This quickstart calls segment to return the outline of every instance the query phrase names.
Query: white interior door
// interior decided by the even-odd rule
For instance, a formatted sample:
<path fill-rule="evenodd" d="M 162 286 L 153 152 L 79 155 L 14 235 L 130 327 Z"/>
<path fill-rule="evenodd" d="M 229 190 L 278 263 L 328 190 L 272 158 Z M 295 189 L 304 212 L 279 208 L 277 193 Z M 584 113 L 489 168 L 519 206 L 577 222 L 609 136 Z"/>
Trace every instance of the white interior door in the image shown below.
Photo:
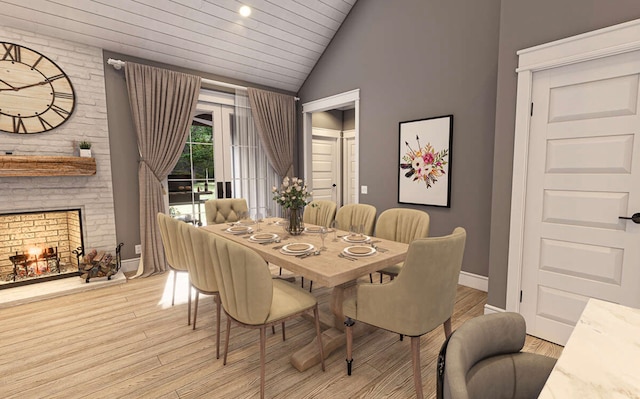
<path fill-rule="evenodd" d="M 566 342 L 587 301 L 591 297 L 640 308 L 640 224 L 618 218 L 640 212 L 640 117 L 638 111 L 638 95 L 640 80 L 640 52 L 633 52 L 534 73 L 532 96 L 533 101 L 527 170 L 522 259 L 522 274 L 520 311 L 526 319 L 528 333 L 561 344 Z"/>
<path fill-rule="evenodd" d="M 351 131 L 343 131 L 343 149 L 342 162 L 343 166 L 342 171 L 342 181 L 344 182 L 343 186 L 342 205 L 349 204 L 357 202 L 356 193 L 357 188 L 356 177 L 356 163 L 357 159 L 355 133 L 352 129 Z"/>
<path fill-rule="evenodd" d="M 324 129 L 314 129 L 312 139 L 312 182 L 313 200 L 328 200 L 336 202 L 340 195 L 340 175 L 341 171 L 340 146 L 340 138 L 341 132 Z"/>

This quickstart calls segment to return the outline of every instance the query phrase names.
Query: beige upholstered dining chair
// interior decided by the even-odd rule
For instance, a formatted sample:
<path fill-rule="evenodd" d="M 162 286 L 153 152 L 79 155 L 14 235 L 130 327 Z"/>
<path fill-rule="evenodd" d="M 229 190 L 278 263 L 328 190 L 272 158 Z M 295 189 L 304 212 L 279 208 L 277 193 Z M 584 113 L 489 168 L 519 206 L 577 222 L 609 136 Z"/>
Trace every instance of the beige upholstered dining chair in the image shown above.
<path fill-rule="evenodd" d="M 248 212 L 248 208 L 246 200 L 243 198 L 226 198 L 224 199 L 210 199 L 205 202 L 205 210 L 207 223 L 208 225 L 219 224 L 227 222 L 235 222 L 239 220 L 242 214 Z"/>
<path fill-rule="evenodd" d="M 190 224 L 184 223 L 180 226 L 180 232 L 188 262 L 189 278 L 191 286 L 196 290 L 193 320 L 193 329 L 196 329 L 199 298 L 200 293 L 207 295 L 213 295 L 217 307 L 216 314 L 216 358 L 219 358 L 220 337 L 221 304 L 219 296 L 218 287 L 214 271 L 214 264 L 217 260 L 212 254 L 208 246 L 209 242 L 208 238 L 211 234 Z"/>
<path fill-rule="evenodd" d="M 336 210 L 337 206 L 335 202 L 326 200 L 318 200 L 310 202 L 305 208 L 303 216 L 303 222 L 325 227 L 329 228 L 336 215 Z M 313 282 L 310 280 L 309 290 L 311 293 Z M 304 288 L 304 277 L 301 277 L 301 284 Z"/>
<path fill-rule="evenodd" d="M 336 215 L 336 220 L 339 228 L 343 230 L 349 230 L 351 226 L 363 226 L 363 234 L 371 236 L 374 230 L 377 211 L 374 206 L 366 204 L 348 204 L 338 208 Z"/>
<path fill-rule="evenodd" d="M 352 326 L 356 320 L 393 332 L 411 337 L 412 358 L 416 393 L 418 398 L 423 398 L 420 368 L 420 337 L 442 324 L 447 338 L 451 333 L 451 317 L 454 305 L 458 278 L 461 268 L 466 237 L 466 231 L 459 226 L 449 236 L 416 239 L 410 244 L 402 272 L 391 282 L 384 284 L 359 284 L 356 288 L 356 296 L 347 299 L 343 304 L 343 311 L 346 317 L 347 355 L 347 372 L 351 376 L 352 366 Z"/>
<path fill-rule="evenodd" d="M 385 239 L 409 244 L 414 240 L 418 238 L 426 238 L 429 234 L 429 228 L 430 218 L 428 213 L 420 210 L 404 208 L 392 208 L 382 212 L 377 219 L 375 236 Z M 402 262 L 385 268 L 379 271 L 380 275 L 380 282 L 382 282 L 382 275 L 388 275 L 392 279 L 399 274 L 402 268 Z"/>
<path fill-rule="evenodd" d="M 337 206 L 335 202 L 326 200 L 316 200 L 308 204 L 305 208 L 303 215 L 303 222 L 326 227 L 330 227 L 331 223 L 335 219 Z"/>
<path fill-rule="evenodd" d="M 210 235 L 207 244 L 213 256 L 217 256 L 218 261 L 213 263 L 223 308 L 227 316 L 227 324 L 223 363 L 226 364 L 227 358 L 231 320 L 244 327 L 260 330 L 260 397 L 264 398 L 265 382 L 266 327 L 282 324 L 284 340 L 284 322 L 312 310 L 315 318 L 315 326 L 322 368 L 324 372 L 324 352 L 322 347 L 317 300 L 314 296 L 292 284 L 282 280 L 272 278 L 264 259 L 251 249 L 221 237 Z"/>
<path fill-rule="evenodd" d="M 556 363 L 556 359 L 538 354 L 521 352 L 525 342 L 526 326 L 524 318 L 519 313 L 505 312 L 476 317 L 466 322 L 455 331 L 443 346 L 438 359 L 437 376 L 437 399 L 505 398 L 537 398 Z"/>
<path fill-rule="evenodd" d="M 183 242 L 181 237 L 179 227 L 185 223 L 162 213 L 157 213 L 157 220 L 161 233 L 161 237 L 167 262 L 174 275 L 172 297 L 172 306 L 174 306 L 177 277 L 177 272 L 188 272 L 188 263 L 183 246 Z M 189 288 L 188 297 L 188 324 L 191 324 L 191 293 Z"/>

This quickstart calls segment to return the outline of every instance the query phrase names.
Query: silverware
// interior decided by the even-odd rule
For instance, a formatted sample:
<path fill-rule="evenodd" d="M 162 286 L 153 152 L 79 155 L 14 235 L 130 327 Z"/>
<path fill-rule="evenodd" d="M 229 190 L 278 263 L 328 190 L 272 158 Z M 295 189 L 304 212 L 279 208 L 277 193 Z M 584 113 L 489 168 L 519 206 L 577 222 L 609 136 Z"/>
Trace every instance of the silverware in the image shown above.
<path fill-rule="evenodd" d="M 315 255 L 320 255 L 320 251 L 318 250 L 311 250 L 299 255 L 296 255 L 297 258 L 301 258 L 302 259 L 312 255 L 317 256 Z"/>
<path fill-rule="evenodd" d="M 382 248 L 377 246 L 373 244 L 373 242 L 370 244 L 372 248 L 379 252 L 383 253 L 388 252 L 388 249 Z"/>
<path fill-rule="evenodd" d="M 356 261 L 358 259 L 353 257 L 348 256 L 341 252 L 338 254 L 338 258 L 339 257 L 352 261 Z"/>

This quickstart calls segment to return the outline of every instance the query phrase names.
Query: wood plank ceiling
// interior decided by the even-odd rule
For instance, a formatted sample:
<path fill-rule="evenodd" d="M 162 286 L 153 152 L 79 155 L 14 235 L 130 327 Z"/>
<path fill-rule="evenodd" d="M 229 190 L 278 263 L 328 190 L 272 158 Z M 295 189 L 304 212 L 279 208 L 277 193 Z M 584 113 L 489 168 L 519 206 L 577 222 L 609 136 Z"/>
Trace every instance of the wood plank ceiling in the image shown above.
<path fill-rule="evenodd" d="M 129 55 L 276 88 L 293 92 L 297 92 L 357 0 L 198 0 L 0 0 L 0 20 L 2 25 L 77 42 Z M 248 18 L 241 17 L 237 11 L 243 5 L 251 6 L 252 12 Z"/>

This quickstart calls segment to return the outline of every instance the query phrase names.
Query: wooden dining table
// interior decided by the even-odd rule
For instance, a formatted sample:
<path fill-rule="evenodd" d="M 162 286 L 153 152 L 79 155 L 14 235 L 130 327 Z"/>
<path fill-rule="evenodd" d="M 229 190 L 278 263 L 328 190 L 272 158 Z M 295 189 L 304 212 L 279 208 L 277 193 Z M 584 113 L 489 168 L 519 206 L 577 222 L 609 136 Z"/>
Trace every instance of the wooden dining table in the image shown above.
<path fill-rule="evenodd" d="M 330 308 L 333 315 L 332 322 L 322 334 L 325 357 L 346 343 L 343 311 L 342 306 L 345 298 L 355 294 L 356 279 L 405 260 L 408 248 L 408 244 L 372 237 L 373 244 L 378 248 L 373 254 L 365 256 L 352 256 L 348 258 L 339 256 L 347 247 L 370 244 L 366 243 L 360 244 L 344 241 L 349 238 L 348 232 L 340 230 L 328 233 L 325 239 L 325 249 L 319 250 L 321 246 L 320 234 L 315 231 L 318 226 L 306 224 L 307 230 L 298 236 L 289 235 L 278 223 L 280 219 L 270 218 L 259 224 L 246 224 L 252 229 L 252 233 L 232 234 L 229 230 L 231 226 L 227 224 L 204 226 L 202 229 L 243 245 L 252 249 L 268 262 L 286 269 L 318 284 L 333 288 L 330 300 Z M 320 358 L 315 340 L 291 355 L 291 364 L 302 372 L 320 362 Z M 313 252 L 307 256 L 301 257 L 286 253 L 282 250 L 282 246 L 294 243 L 311 243 L 319 252 Z M 279 235 L 279 242 L 260 243 L 252 240 L 251 235 L 260 233 L 271 233 Z M 361 323 L 357 323 L 354 332 L 354 337 L 367 333 L 368 329 Z"/>

